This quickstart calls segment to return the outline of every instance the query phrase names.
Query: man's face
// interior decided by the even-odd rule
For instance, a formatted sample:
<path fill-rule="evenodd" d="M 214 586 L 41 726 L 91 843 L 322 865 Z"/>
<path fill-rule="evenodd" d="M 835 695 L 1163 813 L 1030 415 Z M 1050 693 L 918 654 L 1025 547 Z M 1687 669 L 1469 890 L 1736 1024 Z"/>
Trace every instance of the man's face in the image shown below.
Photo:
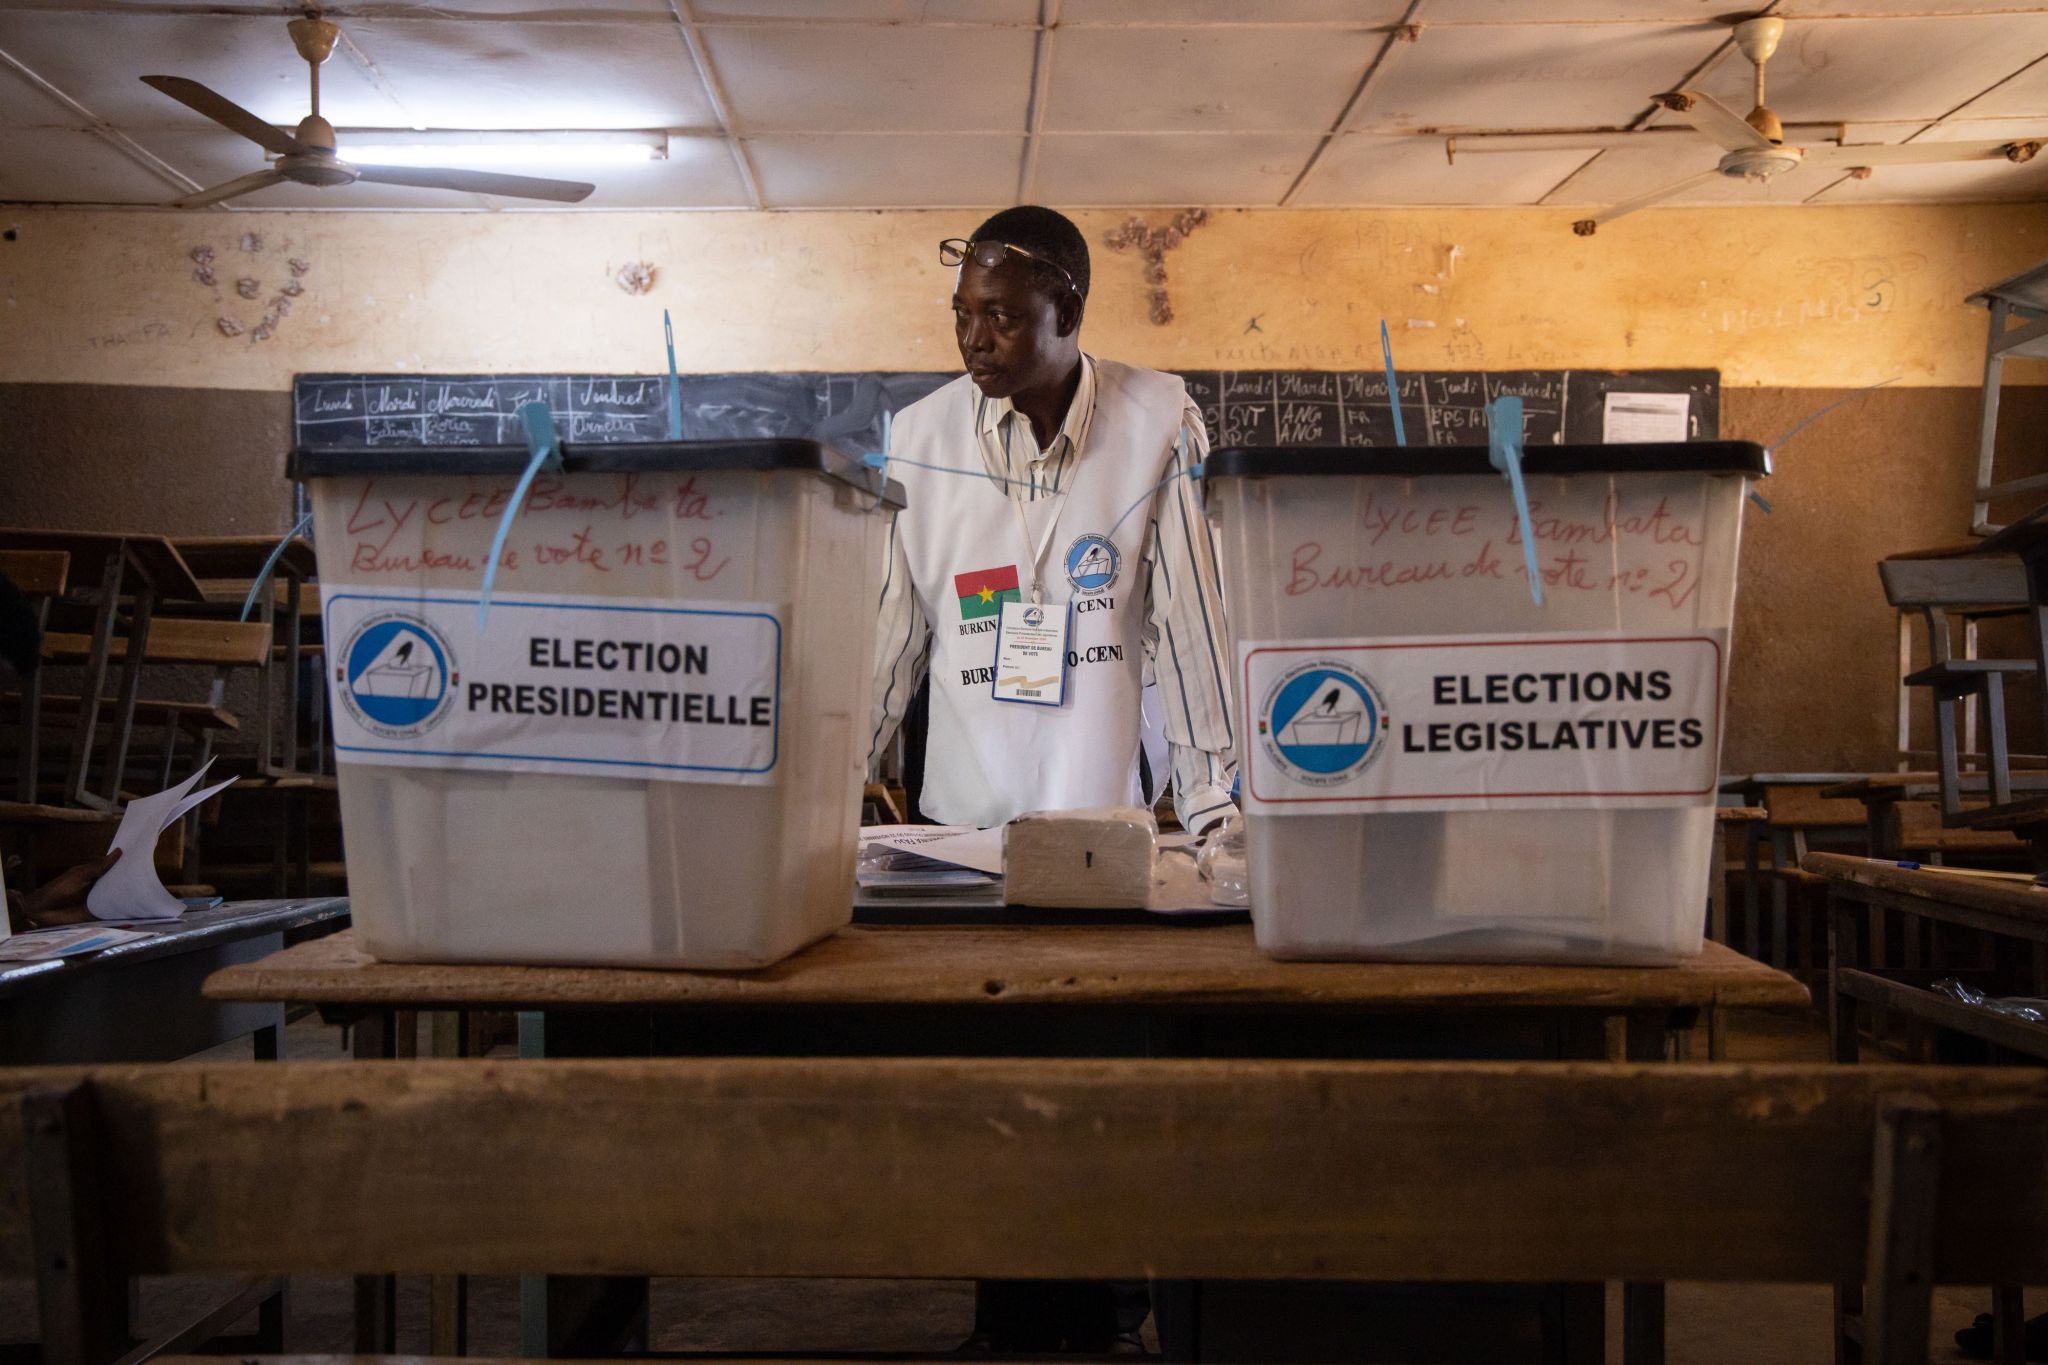
<path fill-rule="evenodd" d="M 1011 255 L 992 270 L 970 259 L 961 266 L 953 299 L 956 339 L 963 364 L 978 389 L 988 398 L 1007 398 L 1026 390 L 1058 383 L 1072 362 L 1071 347 L 1064 342 L 1079 325 L 1078 304 L 1068 292 L 1022 258 Z"/>

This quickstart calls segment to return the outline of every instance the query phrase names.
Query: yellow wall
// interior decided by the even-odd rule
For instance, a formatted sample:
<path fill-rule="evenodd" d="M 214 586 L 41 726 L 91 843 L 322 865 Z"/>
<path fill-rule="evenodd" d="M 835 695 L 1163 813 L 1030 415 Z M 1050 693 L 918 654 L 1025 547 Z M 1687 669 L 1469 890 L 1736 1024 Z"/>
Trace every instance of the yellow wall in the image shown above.
<path fill-rule="evenodd" d="M 951 276 L 935 260 L 937 239 L 973 228 L 974 213 L 323 214 L 22 211 L 0 217 L 16 239 L 0 242 L 0 381 L 87 382 L 282 390 L 296 371 L 650 371 L 660 366 L 660 309 L 674 310 L 683 369 L 945 369 L 956 365 L 945 306 Z M 2048 212 L 2041 205 L 1651 211 L 1579 240 L 1560 211 L 1444 210 L 1221 213 L 1167 257 L 1176 321 L 1151 324 L 1138 260 L 1099 245 L 1122 214 L 1083 214 L 1098 266 L 1087 344 L 1135 363 L 1184 368 L 1370 368 L 1378 365 L 1377 322 L 1387 318 L 1404 368 L 1718 367 L 1727 386 L 1843 387 L 1895 377 L 1904 385 L 1975 386 L 1980 378 L 1984 315 L 1960 302 L 1969 291 L 2048 256 Z M 638 259 L 656 266 L 654 290 L 636 298 L 613 283 L 620 266 Z M 198 282 L 194 249 L 211 247 L 216 284 Z M 291 304 L 266 340 L 255 334 L 280 297 Z M 223 316 L 244 330 L 223 336 Z"/>

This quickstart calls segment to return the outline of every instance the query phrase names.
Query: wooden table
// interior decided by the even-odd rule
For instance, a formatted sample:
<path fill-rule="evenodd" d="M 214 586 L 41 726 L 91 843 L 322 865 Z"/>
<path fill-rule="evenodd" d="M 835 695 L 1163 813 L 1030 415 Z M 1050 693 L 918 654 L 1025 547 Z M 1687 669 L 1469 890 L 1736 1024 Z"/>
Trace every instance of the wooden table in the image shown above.
<path fill-rule="evenodd" d="M 1277 962 L 1257 950 L 1249 926 L 1170 926 L 852 927 L 767 970 L 726 972 L 381 963 L 366 957 L 347 932 L 218 972 L 205 987 L 216 1001 L 316 1004 L 333 1020 L 352 1022 L 358 1056 L 392 1056 L 392 1016 L 397 1010 L 520 1010 L 522 1055 L 582 1055 L 648 1051 L 717 1055 L 1165 1055 L 1259 1057 L 1445 1056 L 1661 1059 L 1671 1055 L 1671 1033 L 1720 1008 L 1797 1009 L 1809 1004 L 1809 992 L 1790 977 L 1711 942 L 1695 962 L 1666 968 Z M 1175 1355 L 1185 1351 L 1187 1324 L 1215 1319 L 1262 1293 L 1243 1286 L 1179 1287 L 1160 1298 L 1160 1321 Z M 1604 1289 L 1596 1285 L 1568 1291 L 1556 1316 L 1567 1360 L 1599 1359 L 1604 1344 Z M 1662 1286 L 1627 1287 L 1629 1359 L 1662 1359 Z M 568 1290 L 533 1288 L 526 1320 L 528 1353 L 587 1347 L 593 1340 L 548 1319 L 542 1305 L 564 1306 Z M 363 1290 L 358 1349 L 389 1350 L 388 1289 Z M 625 1320 L 643 1300 L 616 1284 L 601 1305 Z"/>
<path fill-rule="evenodd" d="M 110 810 L 117 801 L 125 765 L 151 618 L 158 600 L 201 602 L 205 597 L 196 577 L 165 536 L 0 527 L 0 549 L 64 552 L 69 555 L 72 582 L 96 582 L 97 587 L 69 593 L 95 608 L 79 711 L 77 739 L 64 786 L 65 799 L 86 806 Z M 104 794 L 89 790 L 91 751 L 119 607 L 124 591 L 132 596 L 121 683 L 109 738 Z M 24 715 L 33 722 L 40 672 L 26 682 Z M 23 801 L 35 801 L 37 794 L 32 788 L 17 793 Z M 31 765 L 25 762 L 26 784 L 35 781 Z"/>

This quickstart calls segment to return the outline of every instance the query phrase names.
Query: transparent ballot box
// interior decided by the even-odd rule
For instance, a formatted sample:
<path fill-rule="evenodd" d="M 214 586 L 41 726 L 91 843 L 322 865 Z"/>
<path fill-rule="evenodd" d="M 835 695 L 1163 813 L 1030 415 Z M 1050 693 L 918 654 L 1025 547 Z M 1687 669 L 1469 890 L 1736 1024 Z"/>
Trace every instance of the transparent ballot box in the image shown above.
<path fill-rule="evenodd" d="M 480 609 L 485 565 L 528 457 L 524 448 L 300 450 L 292 461 L 313 502 L 344 837 L 356 933 L 366 951 L 388 960 L 743 968 L 767 965 L 838 929 L 850 916 L 871 689 L 874 616 L 889 520 L 901 503 L 900 488 L 822 445 L 799 439 L 564 446 L 560 471 L 539 473 L 499 552 L 486 616 Z"/>
<path fill-rule="evenodd" d="M 1702 939 L 1742 511 L 1749 480 L 1765 472 L 1764 451 L 1746 442 L 1534 447 L 1522 455 L 1528 534 L 1509 482 L 1480 447 L 1215 451 L 1205 465 L 1206 506 L 1217 536 L 1236 653 L 1233 682 L 1256 934 L 1263 949 L 1286 958 L 1670 962 L 1698 952 Z M 1544 601 L 1531 600 L 1530 548 Z"/>

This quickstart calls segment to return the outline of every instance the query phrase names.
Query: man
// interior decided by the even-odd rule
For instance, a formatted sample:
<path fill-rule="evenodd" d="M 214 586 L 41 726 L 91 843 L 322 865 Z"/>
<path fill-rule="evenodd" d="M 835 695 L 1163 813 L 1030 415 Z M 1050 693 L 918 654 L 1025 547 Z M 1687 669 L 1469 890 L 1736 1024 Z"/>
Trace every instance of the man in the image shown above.
<path fill-rule="evenodd" d="M 965 375 L 897 415 L 890 444 L 890 474 L 904 485 L 908 504 L 893 526 L 880 611 L 871 757 L 885 747 L 927 670 L 930 700 L 920 812 L 941 823 L 993 827 L 1027 811 L 1147 804 L 1140 785 L 1141 699 L 1148 671 L 1157 680 L 1169 744 L 1175 808 L 1183 826 L 1199 835 L 1235 813 L 1225 625 L 1212 543 L 1188 472 L 1206 456 L 1205 424 L 1178 377 L 1085 356 L 1078 343 L 1090 278 L 1086 240 L 1067 218 L 1045 207 L 1017 207 L 994 215 L 968 239 L 942 243 L 941 262 L 960 267 L 951 307 Z M 976 1342 L 1001 1350 L 1100 1350 L 1134 1342 L 1147 1310 L 1143 1285 L 984 1282 L 977 1293 Z M 1015 653 L 1017 638 L 1039 641 L 1036 649 Z"/>
<path fill-rule="evenodd" d="M 942 823 L 993 827 L 1027 811 L 1146 803 L 1140 790 L 1141 694 L 1148 671 L 1157 679 L 1170 749 L 1175 809 L 1186 829 L 1203 834 L 1235 811 L 1225 625 L 1213 548 L 1188 471 L 1206 456 L 1206 430 L 1179 377 L 1086 356 L 1078 343 L 1090 278 L 1087 244 L 1073 222 L 1045 207 L 1017 207 L 994 215 L 969 238 L 941 244 L 941 261 L 960 266 L 951 307 L 965 375 L 896 415 L 890 445 L 890 474 L 905 486 L 909 504 L 893 526 L 880 613 L 871 756 L 885 747 L 927 668 L 931 700 L 921 812 Z M 1009 655 L 1029 625 L 1050 646 L 1029 657 Z M 1006 638 L 1006 668 L 997 668 L 999 635 Z"/>

